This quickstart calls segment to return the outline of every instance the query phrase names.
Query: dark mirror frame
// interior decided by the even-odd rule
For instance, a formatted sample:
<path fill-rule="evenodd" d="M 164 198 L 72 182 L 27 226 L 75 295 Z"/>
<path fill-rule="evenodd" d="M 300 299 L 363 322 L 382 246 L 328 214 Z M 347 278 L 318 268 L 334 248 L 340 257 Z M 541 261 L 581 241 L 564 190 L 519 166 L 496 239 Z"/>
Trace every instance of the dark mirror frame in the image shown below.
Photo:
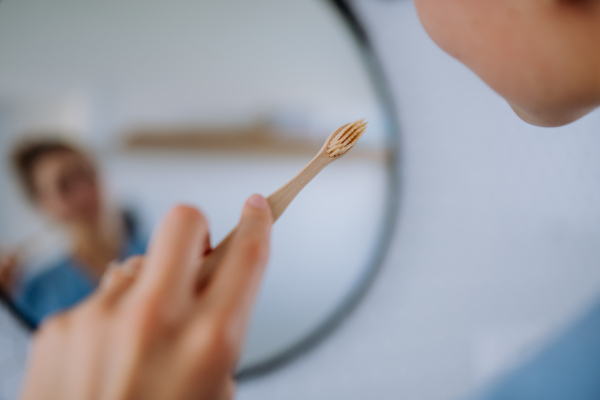
<path fill-rule="evenodd" d="M 363 298 L 371 285 L 382 265 L 390 245 L 398 217 L 400 188 L 400 133 L 394 100 L 380 61 L 377 55 L 372 42 L 366 31 L 364 26 L 360 21 L 352 4 L 351 0 L 323 0 L 338 12 L 356 43 L 359 50 L 387 122 L 386 143 L 390 151 L 386 159 L 387 177 L 386 202 L 384 212 L 385 217 L 376 242 L 377 244 L 370 261 L 362 276 L 346 296 L 344 300 L 334 311 L 327 320 L 309 335 L 284 352 L 268 360 L 253 366 L 239 370 L 236 374 L 236 380 L 244 380 L 267 373 L 293 360 L 310 350 L 332 333 L 346 318 Z M 0 289 L 0 301 L 9 312 L 24 326 L 30 331 L 34 331 L 38 326 L 18 309 L 7 294 Z"/>

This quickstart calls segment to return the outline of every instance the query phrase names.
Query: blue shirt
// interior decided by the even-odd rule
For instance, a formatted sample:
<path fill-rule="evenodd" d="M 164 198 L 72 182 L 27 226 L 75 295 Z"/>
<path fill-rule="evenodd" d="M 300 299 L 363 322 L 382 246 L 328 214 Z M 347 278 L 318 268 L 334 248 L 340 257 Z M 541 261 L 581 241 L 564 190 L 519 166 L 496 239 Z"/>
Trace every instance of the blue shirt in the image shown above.
<path fill-rule="evenodd" d="M 80 302 L 95 290 L 96 282 L 87 275 L 82 268 L 72 257 L 67 257 L 52 266 L 25 280 L 17 296 L 16 303 L 17 307 L 35 323 L 39 324 L 44 318 L 75 305 Z M 145 242 L 130 236 L 127 240 L 121 259 L 122 260 L 131 256 L 145 254 Z"/>
<path fill-rule="evenodd" d="M 600 299 L 587 313 L 535 357 L 500 380 L 496 385 L 482 395 L 474 398 L 478 400 L 600 400 Z"/>

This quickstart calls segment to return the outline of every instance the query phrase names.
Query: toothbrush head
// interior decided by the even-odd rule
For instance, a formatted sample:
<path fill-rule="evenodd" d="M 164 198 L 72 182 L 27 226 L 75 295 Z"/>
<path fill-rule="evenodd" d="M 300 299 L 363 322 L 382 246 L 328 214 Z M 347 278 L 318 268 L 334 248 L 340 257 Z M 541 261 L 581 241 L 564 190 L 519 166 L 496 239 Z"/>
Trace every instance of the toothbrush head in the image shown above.
<path fill-rule="evenodd" d="M 338 128 L 328 139 L 326 146 L 326 151 L 329 157 L 332 158 L 340 157 L 351 149 L 356 143 L 365 131 L 368 123 L 364 118 L 353 122 L 349 123 Z"/>

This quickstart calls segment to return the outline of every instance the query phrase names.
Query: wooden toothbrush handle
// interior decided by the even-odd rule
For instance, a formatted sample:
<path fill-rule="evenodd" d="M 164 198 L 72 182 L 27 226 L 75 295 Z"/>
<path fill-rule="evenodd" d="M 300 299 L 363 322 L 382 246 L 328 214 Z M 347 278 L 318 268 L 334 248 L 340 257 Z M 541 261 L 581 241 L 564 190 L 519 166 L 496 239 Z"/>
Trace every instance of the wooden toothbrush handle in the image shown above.
<path fill-rule="evenodd" d="M 273 193 L 267 199 L 271 208 L 274 223 L 278 219 L 296 196 L 319 172 L 333 161 L 326 153 L 321 152 L 293 178 L 289 182 Z M 202 264 L 198 281 L 201 288 L 206 283 L 210 276 L 214 271 L 224 255 L 237 229 L 237 225 L 212 251 L 205 259 Z"/>
<path fill-rule="evenodd" d="M 267 199 L 270 205 L 274 223 L 280 217 L 292 201 L 299 193 L 315 176 L 333 160 L 325 153 L 320 153 L 293 178 L 287 183 L 270 195 Z"/>

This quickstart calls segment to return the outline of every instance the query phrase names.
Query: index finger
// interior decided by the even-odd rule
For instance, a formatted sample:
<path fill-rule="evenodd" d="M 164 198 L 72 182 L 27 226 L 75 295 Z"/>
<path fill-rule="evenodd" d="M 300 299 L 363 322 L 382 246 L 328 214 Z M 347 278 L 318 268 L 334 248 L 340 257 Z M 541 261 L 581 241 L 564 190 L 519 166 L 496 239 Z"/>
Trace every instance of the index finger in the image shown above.
<path fill-rule="evenodd" d="M 271 228 L 273 221 L 270 207 L 266 199 L 259 195 L 254 195 L 249 198 L 244 207 L 241 219 L 228 247 L 207 289 L 207 300 L 211 302 L 215 312 L 233 317 L 241 317 L 245 320 L 253 304 L 268 257 L 270 244 Z"/>
<path fill-rule="evenodd" d="M 163 220 L 153 236 L 139 279 L 139 290 L 151 296 L 157 296 L 165 306 L 181 307 L 193 297 L 194 279 L 201 258 L 207 246 L 208 230 L 206 221 L 202 213 L 193 207 L 181 205 L 172 209 Z"/>

